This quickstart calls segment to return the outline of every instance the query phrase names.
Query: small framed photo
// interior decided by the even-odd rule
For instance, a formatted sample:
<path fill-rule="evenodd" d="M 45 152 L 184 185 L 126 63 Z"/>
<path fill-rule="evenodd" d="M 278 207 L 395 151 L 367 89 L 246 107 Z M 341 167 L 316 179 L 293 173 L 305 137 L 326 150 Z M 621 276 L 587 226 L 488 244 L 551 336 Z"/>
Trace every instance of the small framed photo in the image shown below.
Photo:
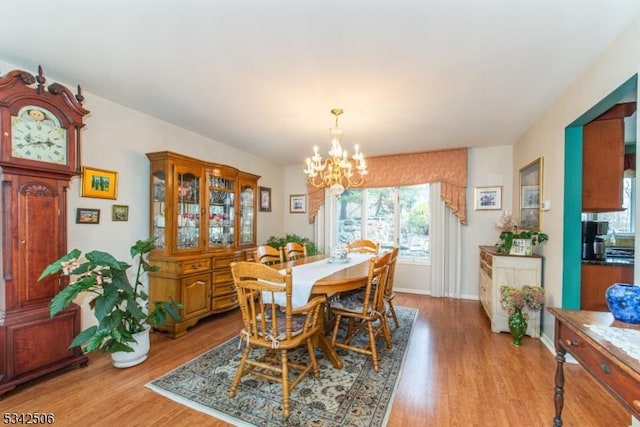
<path fill-rule="evenodd" d="M 290 213 L 306 213 L 306 195 L 300 194 L 290 195 Z"/>
<path fill-rule="evenodd" d="M 112 208 L 112 221 L 128 221 L 128 217 L 129 207 L 128 205 L 113 205 Z"/>
<path fill-rule="evenodd" d="M 77 207 L 76 224 L 98 224 L 100 217 L 100 209 L 78 208 Z"/>
<path fill-rule="evenodd" d="M 502 186 L 493 186 L 491 187 L 476 187 L 474 197 L 474 210 L 502 210 Z"/>
<path fill-rule="evenodd" d="M 266 187 L 259 187 L 259 194 L 260 198 L 259 207 L 259 211 L 264 212 L 271 212 L 271 189 Z"/>
<path fill-rule="evenodd" d="M 532 243 L 531 239 L 513 239 L 512 245 L 510 251 L 510 255 L 527 256 L 532 256 Z"/>
<path fill-rule="evenodd" d="M 81 197 L 89 197 L 109 199 L 116 199 L 117 181 L 118 174 L 117 172 L 82 166 L 82 176 Z"/>

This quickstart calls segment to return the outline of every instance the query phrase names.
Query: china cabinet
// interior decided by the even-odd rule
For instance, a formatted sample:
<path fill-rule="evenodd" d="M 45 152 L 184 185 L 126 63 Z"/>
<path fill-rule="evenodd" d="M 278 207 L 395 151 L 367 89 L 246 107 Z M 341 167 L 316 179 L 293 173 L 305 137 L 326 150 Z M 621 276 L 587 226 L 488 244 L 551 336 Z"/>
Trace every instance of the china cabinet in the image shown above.
<path fill-rule="evenodd" d="M 0 166 L 2 170 L 2 277 L 0 281 L 0 395 L 14 388 L 19 384 L 67 367 L 86 364 L 87 360 L 79 348 L 69 349 L 70 343 L 80 331 L 80 309 L 75 303 L 54 317 L 50 317 L 48 305 L 53 296 L 69 282 L 64 276 L 51 276 L 39 281 L 40 273 L 53 261 L 67 253 L 67 192 L 71 177 L 80 174 L 80 131 L 83 126 L 83 118 L 88 112 L 81 104 L 83 99 L 79 87 L 77 96 L 60 84 L 55 83 L 45 86 L 46 80 L 40 66 L 37 77 L 25 71 L 17 70 L 0 77 Z"/>
<path fill-rule="evenodd" d="M 480 246 L 479 279 L 479 294 L 482 307 L 489 319 L 492 332 L 509 332 L 508 319 L 508 314 L 502 307 L 500 300 L 500 286 L 514 286 L 520 288 L 525 285 L 542 285 L 542 257 L 536 255 L 530 256 L 516 256 L 497 253 L 492 246 Z M 537 339 L 540 335 L 540 312 L 527 311 L 529 318 L 526 334 Z"/>
<path fill-rule="evenodd" d="M 150 301 L 173 299 L 182 303 L 181 322 L 171 322 L 161 328 L 174 337 L 184 334 L 188 328 L 206 316 L 236 308 L 237 301 L 229 265 L 235 261 L 243 260 L 256 248 L 256 233 L 257 183 L 259 176 L 238 170 L 230 166 L 213 163 L 170 152 L 146 153 L 150 161 L 151 234 L 157 238 L 155 248 L 150 255 L 150 262 L 160 267 L 159 271 L 150 273 L 149 287 Z"/>

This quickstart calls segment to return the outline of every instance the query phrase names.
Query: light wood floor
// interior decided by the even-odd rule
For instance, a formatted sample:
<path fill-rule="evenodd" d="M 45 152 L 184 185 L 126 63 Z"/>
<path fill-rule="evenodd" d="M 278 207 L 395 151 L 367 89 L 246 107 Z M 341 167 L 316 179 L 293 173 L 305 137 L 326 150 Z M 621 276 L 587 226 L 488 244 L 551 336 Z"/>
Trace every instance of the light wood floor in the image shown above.
<path fill-rule="evenodd" d="M 491 333 L 477 301 L 430 298 L 426 296 L 399 294 L 396 298 L 396 305 L 419 308 L 419 313 L 389 420 L 388 426 L 551 426 L 554 413 L 553 399 L 555 358 L 539 340 L 526 337 L 522 348 L 511 346 L 509 334 Z M 239 313 L 235 311 L 200 322 L 186 336 L 173 340 L 159 333 L 152 334 L 152 352 L 144 364 L 128 369 L 111 368 L 109 355 L 91 354 L 89 366 L 50 376 L 24 385 L 6 394 L 0 402 L 1 412 L 51 412 L 55 414 L 55 426 L 222 426 L 227 424 L 167 399 L 145 388 L 145 384 L 235 335 L 240 328 Z M 565 426 L 593 426 L 622 427 L 630 425 L 630 414 L 609 395 L 577 365 L 565 365 L 566 386 L 563 418 Z"/>

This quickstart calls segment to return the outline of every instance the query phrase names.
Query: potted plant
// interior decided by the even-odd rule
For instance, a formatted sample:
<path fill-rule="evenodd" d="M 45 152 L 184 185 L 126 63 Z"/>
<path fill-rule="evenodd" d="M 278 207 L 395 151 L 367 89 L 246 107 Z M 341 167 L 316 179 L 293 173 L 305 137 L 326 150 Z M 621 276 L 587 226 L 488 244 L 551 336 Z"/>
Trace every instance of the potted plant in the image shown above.
<path fill-rule="evenodd" d="M 149 311 L 148 296 L 141 281 L 141 276 L 148 271 L 157 271 L 158 267 L 150 265 L 146 256 L 154 247 L 155 237 L 137 241 L 130 249 L 131 257 L 137 261 L 135 277 L 132 284 L 127 274 L 130 264 L 118 260 L 108 253 L 95 250 L 84 254 L 85 261 L 80 261 L 81 251 L 74 249 L 50 265 L 42 272 L 40 279 L 60 272 L 71 277 L 72 282 L 55 295 L 49 304 L 50 313 L 52 317 L 67 307 L 82 292 L 88 292 L 94 296 L 89 305 L 95 314 L 98 324 L 85 329 L 73 339 L 70 347 L 80 346 L 85 353 L 101 350 L 112 354 L 115 366 L 120 367 L 132 366 L 145 360 L 148 349 L 148 336 L 150 325 L 155 327 L 166 322 L 169 316 L 177 321 L 181 320 L 178 311 L 182 306 L 174 301 L 154 301 L 153 309 Z M 144 354 L 138 355 L 138 350 Z"/>
<path fill-rule="evenodd" d="M 527 308 L 532 311 L 539 311 L 544 303 L 544 289 L 540 286 L 526 285 L 521 288 L 510 286 L 500 286 L 500 299 L 502 306 L 508 312 L 508 323 L 514 345 L 518 346 L 522 346 L 522 339 L 527 331 L 529 317 L 528 313 L 523 313 L 523 309 Z"/>
<path fill-rule="evenodd" d="M 500 241 L 495 246 L 496 252 L 500 253 L 509 254 L 513 245 L 515 239 L 521 239 L 530 241 L 530 245 L 531 251 L 536 245 L 540 244 L 549 239 L 548 235 L 539 231 L 525 230 L 518 230 L 518 226 L 509 213 L 505 211 L 495 224 L 497 229 L 501 232 L 499 236 Z"/>
<path fill-rule="evenodd" d="M 266 241 L 266 245 L 270 246 L 276 249 L 280 249 L 290 242 L 295 242 L 306 245 L 307 250 L 307 256 L 316 255 L 318 251 L 314 243 L 310 239 L 306 237 L 302 237 L 296 234 L 287 234 L 283 237 L 270 236 L 268 240 Z"/>
<path fill-rule="evenodd" d="M 514 226 L 512 231 L 502 231 L 499 236 L 500 241 L 495 246 L 498 253 L 510 254 L 514 241 L 517 239 L 529 240 L 531 243 L 531 248 L 548 240 L 549 238 L 547 234 L 541 232 L 529 230 L 518 230 L 518 226 Z"/>

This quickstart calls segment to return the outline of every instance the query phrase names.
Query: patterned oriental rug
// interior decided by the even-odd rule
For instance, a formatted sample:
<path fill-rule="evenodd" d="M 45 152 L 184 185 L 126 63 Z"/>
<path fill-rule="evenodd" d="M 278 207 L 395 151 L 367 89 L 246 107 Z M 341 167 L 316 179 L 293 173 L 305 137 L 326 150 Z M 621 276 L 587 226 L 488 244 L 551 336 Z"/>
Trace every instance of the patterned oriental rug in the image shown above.
<path fill-rule="evenodd" d="M 380 364 L 378 373 L 374 373 L 371 361 L 367 356 L 339 349 L 338 353 L 344 364 L 343 369 L 335 369 L 320 351 L 316 351 L 320 373 L 319 380 L 310 373 L 292 390 L 290 399 L 291 414 L 288 420 L 283 419 L 281 385 L 249 375 L 243 377 L 234 398 L 229 398 L 227 394 L 240 359 L 239 338 L 232 339 L 214 348 L 146 385 L 150 389 L 175 401 L 238 426 L 320 426 L 324 427 L 353 426 L 379 427 L 386 424 L 417 314 L 416 308 L 395 307 L 401 326 L 397 330 L 392 323 L 393 349 L 387 349 L 382 337 L 378 338 Z M 306 357 L 304 349 L 290 353 L 292 359 Z"/>

